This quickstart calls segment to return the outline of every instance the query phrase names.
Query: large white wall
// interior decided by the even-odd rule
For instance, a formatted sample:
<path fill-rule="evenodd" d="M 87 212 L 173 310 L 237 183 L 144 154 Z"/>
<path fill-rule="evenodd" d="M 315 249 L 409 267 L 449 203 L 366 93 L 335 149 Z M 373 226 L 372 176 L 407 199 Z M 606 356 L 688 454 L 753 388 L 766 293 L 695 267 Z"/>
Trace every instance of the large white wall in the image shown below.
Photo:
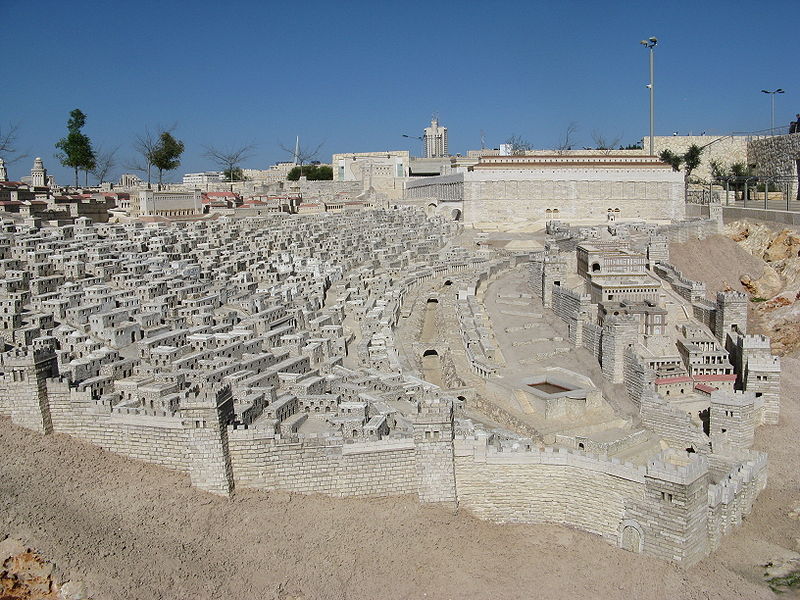
<path fill-rule="evenodd" d="M 683 175 L 661 166 L 651 168 L 635 167 L 545 167 L 533 169 L 479 169 L 462 173 L 409 182 L 406 196 L 409 200 L 432 199 L 438 203 L 463 202 L 463 218 L 465 223 L 516 223 L 554 218 L 553 211 L 557 210 L 556 218 L 570 220 L 603 220 L 609 209 L 621 209 L 617 216 L 624 219 L 679 220 L 685 218 L 684 187 Z"/>

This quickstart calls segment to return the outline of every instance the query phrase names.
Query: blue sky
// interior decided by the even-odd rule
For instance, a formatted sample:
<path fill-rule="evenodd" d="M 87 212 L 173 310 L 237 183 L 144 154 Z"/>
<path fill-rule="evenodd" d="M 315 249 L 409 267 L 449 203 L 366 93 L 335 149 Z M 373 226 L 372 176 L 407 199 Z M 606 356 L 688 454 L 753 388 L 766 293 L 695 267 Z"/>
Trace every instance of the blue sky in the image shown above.
<path fill-rule="evenodd" d="M 723 133 L 769 128 L 771 103 L 761 89 L 785 88 L 786 93 L 776 98 L 776 125 L 785 125 L 800 109 L 800 28 L 797 2 L 666 2 L 534 1 L 433 2 L 334 1 L 320 2 L 169 1 L 0 0 L 0 17 L 4 23 L 0 124 L 19 123 L 21 150 L 33 155 L 12 167 L 11 178 L 26 175 L 36 154 L 61 183 L 71 179 L 54 157 L 54 143 L 64 135 L 69 111 L 79 106 L 89 117 L 84 131 L 102 148 L 120 146 L 118 157 L 123 164 L 133 157 L 132 139 L 146 127 L 177 123 L 175 135 L 187 144 L 182 166 L 172 175 L 215 168 L 203 155 L 203 144 L 230 147 L 254 142 L 258 148 L 244 166 L 257 169 L 288 158 L 278 144 L 293 146 L 296 134 L 308 145 L 323 143 L 319 159 L 327 162 L 335 152 L 407 149 L 418 156 L 421 144 L 400 134 L 419 135 L 435 111 L 448 128 L 451 153 L 479 148 L 482 129 L 491 148 L 516 133 L 541 149 L 556 146 L 570 122 L 577 123 L 576 145 L 591 146 L 593 132 L 630 143 L 648 134 L 647 51 L 638 41 L 656 35 L 656 134 Z"/>

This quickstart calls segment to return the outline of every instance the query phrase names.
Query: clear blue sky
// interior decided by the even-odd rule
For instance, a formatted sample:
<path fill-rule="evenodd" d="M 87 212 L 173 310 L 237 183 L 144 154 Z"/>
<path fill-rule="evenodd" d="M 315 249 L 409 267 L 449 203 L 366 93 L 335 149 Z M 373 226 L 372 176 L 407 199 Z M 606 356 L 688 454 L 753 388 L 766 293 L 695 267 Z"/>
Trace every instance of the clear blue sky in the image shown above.
<path fill-rule="evenodd" d="M 187 144 L 182 166 L 170 178 L 177 181 L 181 173 L 215 168 L 203 155 L 202 144 L 232 147 L 252 142 L 258 149 L 244 166 L 257 169 L 288 158 L 277 143 L 293 146 L 296 134 L 309 146 L 324 142 L 319 159 L 326 163 L 335 152 L 407 149 L 419 156 L 420 142 L 401 138 L 401 134 L 419 135 L 434 111 L 448 128 L 451 154 L 480 147 L 481 129 L 490 148 L 516 133 L 540 148 L 554 147 L 570 122 L 577 122 L 577 146 L 592 145 L 592 131 L 630 143 L 648 134 L 647 51 L 638 41 L 656 35 L 656 133 L 725 133 L 769 128 L 770 99 L 759 90 L 783 87 L 787 93 L 776 97 L 776 124 L 785 125 L 800 109 L 800 7 L 797 2 L 696 1 L 692 2 L 530 1 L 437 2 L 433 1 L 245 2 L 173 1 L 0 0 L 0 17 L 3 22 L 3 91 L 0 97 L 0 124 L 19 123 L 21 149 L 32 156 L 11 169 L 12 178 L 26 175 L 36 154 L 63 184 L 71 178 L 54 157 L 54 143 L 65 134 L 69 110 L 78 107 L 89 116 L 85 130 L 96 145 L 119 148 L 121 163 L 133 155 L 132 138 L 146 126 L 177 123 L 176 136 Z"/>

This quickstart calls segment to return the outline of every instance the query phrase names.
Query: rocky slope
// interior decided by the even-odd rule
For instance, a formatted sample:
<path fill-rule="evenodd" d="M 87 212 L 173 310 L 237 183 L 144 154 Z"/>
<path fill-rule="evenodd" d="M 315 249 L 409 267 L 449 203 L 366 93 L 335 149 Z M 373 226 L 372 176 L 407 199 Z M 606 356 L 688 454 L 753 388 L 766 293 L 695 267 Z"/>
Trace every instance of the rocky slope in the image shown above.
<path fill-rule="evenodd" d="M 706 282 L 709 295 L 712 299 L 717 290 L 736 289 L 745 292 L 750 299 L 751 333 L 764 333 L 772 338 L 774 352 L 781 355 L 797 355 L 800 351 L 800 233 L 789 229 L 771 227 L 761 223 L 740 221 L 727 224 L 723 235 L 670 246 L 670 261 L 688 277 Z"/>

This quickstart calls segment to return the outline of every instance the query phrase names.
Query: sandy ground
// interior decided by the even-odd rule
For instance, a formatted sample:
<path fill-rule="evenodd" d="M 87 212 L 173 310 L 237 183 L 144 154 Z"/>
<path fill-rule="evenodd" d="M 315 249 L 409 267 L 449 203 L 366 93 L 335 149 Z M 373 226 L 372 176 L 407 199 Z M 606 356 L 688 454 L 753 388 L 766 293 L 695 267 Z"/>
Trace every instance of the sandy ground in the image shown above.
<path fill-rule="evenodd" d="M 557 526 L 499 525 L 476 520 L 468 512 L 418 504 L 416 498 L 337 499 L 272 492 L 239 492 L 229 501 L 190 488 L 187 477 L 108 453 L 63 435 L 43 436 L 12 426 L 8 419 L 0 418 L 0 539 L 8 535 L 22 539 L 56 564 L 60 578 L 84 580 L 95 600 L 155 598 L 176 599 L 322 599 L 515 598 L 736 599 L 777 598 L 763 583 L 763 563 L 793 556 L 800 539 L 800 524 L 788 514 L 800 501 L 800 474 L 796 439 L 800 426 L 800 360 L 784 359 L 782 424 L 758 429 L 756 445 L 770 453 L 769 484 L 740 528 L 725 538 L 721 549 L 689 570 L 617 549 L 597 537 Z M 707 256 L 700 245 L 695 256 Z"/>
<path fill-rule="evenodd" d="M 467 513 L 420 505 L 412 497 L 364 500 L 270 493 L 239 493 L 232 501 L 214 497 L 191 488 L 186 477 L 108 453 L 62 435 L 46 437 L 14 427 L 4 418 L 0 420 L 0 532 L 24 539 L 55 563 L 66 579 L 83 579 L 96 599 L 182 598 L 330 598 L 334 599 L 413 598 L 572 598 L 587 595 L 598 598 L 689 599 L 771 598 L 772 594 L 759 580 L 759 570 L 753 567 L 752 542 L 775 544 L 790 539 L 778 520 L 772 523 L 773 509 L 780 512 L 788 486 L 798 487 L 784 476 L 766 492 L 751 522 L 728 538 L 724 551 L 688 570 L 613 548 L 597 537 L 554 526 L 497 525 L 476 520 Z"/>
<path fill-rule="evenodd" d="M 409 598 L 572 598 L 587 595 L 599 598 L 688 599 L 772 598 L 772 594 L 762 582 L 763 563 L 790 556 L 800 537 L 800 526 L 787 515 L 800 501 L 800 475 L 796 439 L 800 418 L 797 395 L 800 384 L 800 361 L 786 359 L 782 424 L 758 430 L 757 446 L 770 452 L 770 482 L 742 526 L 724 540 L 721 550 L 689 570 L 613 548 L 595 536 L 554 526 L 500 525 L 479 521 L 466 512 L 419 505 L 414 497 L 383 499 L 336 499 L 280 493 L 240 492 L 230 501 L 191 488 L 186 477 L 156 467 L 128 460 L 62 435 L 46 437 L 14 427 L 7 419 L 0 419 L 0 533 L 23 539 L 56 563 L 66 579 L 83 579 L 97 600 L 152 598 L 330 598 L 334 599 Z"/>

